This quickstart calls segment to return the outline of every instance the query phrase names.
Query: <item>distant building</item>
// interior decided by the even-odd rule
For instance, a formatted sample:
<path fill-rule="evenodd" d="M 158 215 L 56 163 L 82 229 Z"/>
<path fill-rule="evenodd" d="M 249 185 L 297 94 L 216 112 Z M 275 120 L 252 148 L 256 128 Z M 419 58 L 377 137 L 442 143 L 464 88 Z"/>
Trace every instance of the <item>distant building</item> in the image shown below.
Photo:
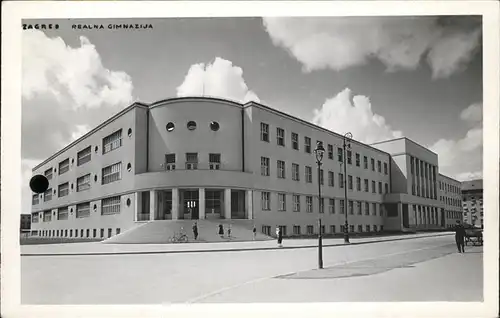
<path fill-rule="evenodd" d="M 29 234 L 31 230 L 31 214 L 21 214 L 20 223 L 20 230 L 21 234 Z"/>
<path fill-rule="evenodd" d="M 216 98 L 200 97 L 170 98 L 150 104 L 134 103 L 72 143 L 43 161 L 33 169 L 33 174 L 43 174 L 49 179 L 49 187 L 44 194 L 32 194 L 32 234 L 46 237 L 91 238 L 108 238 L 147 222 L 162 220 L 181 220 L 230 219 L 235 224 L 250 219 L 262 233 L 269 235 L 275 226 L 280 226 L 285 236 L 316 235 L 320 230 L 326 234 L 342 233 L 346 212 L 349 220 L 349 232 L 404 231 L 442 229 L 447 225 L 445 206 L 439 199 L 438 155 L 405 137 L 370 145 L 354 140 L 344 154 L 343 136 L 308 122 L 255 102 L 243 104 Z M 318 173 L 313 150 L 319 140 L 325 148 L 322 170 Z M 318 196 L 318 177 L 322 185 L 321 205 Z M 343 168 L 344 157 L 347 163 L 347 176 Z M 322 229 L 318 228 L 318 217 L 323 221 Z M 345 203 L 345 186 L 349 197 Z"/>
<path fill-rule="evenodd" d="M 461 182 L 446 176 L 439 174 L 439 190 L 440 200 L 443 206 L 445 227 L 450 228 L 455 227 L 457 220 L 462 220 L 463 216 L 462 206 L 461 199 Z"/>
<path fill-rule="evenodd" d="M 483 200 L 483 179 L 476 179 L 478 180 L 467 181 L 462 183 L 462 187 L 461 192 L 462 196 L 463 216 L 463 222 L 469 224 L 477 226 L 484 227 Z"/>

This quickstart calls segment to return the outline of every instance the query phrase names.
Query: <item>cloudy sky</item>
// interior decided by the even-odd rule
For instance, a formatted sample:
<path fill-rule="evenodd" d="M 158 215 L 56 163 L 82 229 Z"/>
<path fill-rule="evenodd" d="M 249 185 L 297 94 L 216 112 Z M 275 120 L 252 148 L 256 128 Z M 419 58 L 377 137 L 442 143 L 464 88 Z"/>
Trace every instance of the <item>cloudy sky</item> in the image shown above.
<path fill-rule="evenodd" d="M 355 139 L 368 143 L 401 136 L 406 136 L 438 153 L 440 173 L 463 180 L 482 176 L 482 52 L 481 20 L 473 17 L 365 17 L 358 18 L 202 18 L 133 20 L 134 23 L 152 24 L 154 30 L 76 30 L 71 28 L 72 23 L 101 24 L 132 22 L 129 20 L 79 20 L 35 21 L 59 23 L 59 30 L 23 31 L 22 68 L 22 134 L 23 214 L 31 210 L 31 194 L 28 185 L 32 167 L 134 101 L 151 102 L 170 97 L 202 94 L 242 101 L 254 100 L 340 133 L 351 131 Z"/>

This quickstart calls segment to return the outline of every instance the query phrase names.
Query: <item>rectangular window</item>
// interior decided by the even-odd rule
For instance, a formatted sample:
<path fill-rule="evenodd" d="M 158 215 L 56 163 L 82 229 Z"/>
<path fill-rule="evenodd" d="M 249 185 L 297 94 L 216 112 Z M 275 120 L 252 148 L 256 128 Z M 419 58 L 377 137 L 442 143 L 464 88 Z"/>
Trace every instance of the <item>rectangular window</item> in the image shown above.
<path fill-rule="evenodd" d="M 377 169 L 380 174 L 382 171 L 381 165 L 381 161 L 379 159 L 377 162 Z"/>
<path fill-rule="evenodd" d="M 286 194 L 282 193 L 279 193 L 278 196 L 278 211 L 286 211 Z"/>
<path fill-rule="evenodd" d="M 293 234 L 296 235 L 301 235 L 301 227 L 297 225 L 294 225 L 293 228 Z"/>
<path fill-rule="evenodd" d="M 285 137 L 285 133 L 284 129 L 280 128 L 277 128 L 277 145 L 281 146 L 285 146 L 285 140 L 284 135 Z"/>
<path fill-rule="evenodd" d="M 90 202 L 86 202 L 88 203 L 82 203 L 77 205 L 76 208 L 76 217 L 78 218 L 82 218 L 89 217 L 90 215 Z"/>
<path fill-rule="evenodd" d="M 345 184 L 344 183 L 344 177 L 342 173 L 339 173 L 338 176 L 339 182 L 339 186 L 340 188 L 344 188 Z"/>
<path fill-rule="evenodd" d="M 328 184 L 330 187 L 334 187 L 334 172 L 332 171 L 328 171 Z"/>
<path fill-rule="evenodd" d="M 354 205 L 353 201 L 348 201 L 349 207 L 349 214 L 352 215 L 354 214 Z"/>
<path fill-rule="evenodd" d="M 378 207 L 379 207 L 378 211 L 379 209 L 379 215 L 382 216 L 383 216 L 384 209 L 383 204 L 379 204 Z"/>
<path fill-rule="evenodd" d="M 166 154 L 165 157 L 165 167 L 167 171 L 175 170 L 176 168 L 176 154 Z"/>
<path fill-rule="evenodd" d="M 311 153 L 311 138 L 307 137 L 304 137 L 305 151 L 307 153 Z"/>
<path fill-rule="evenodd" d="M 88 174 L 81 177 L 77 178 L 77 192 L 85 191 L 86 190 L 90 189 L 91 186 L 90 181 L 90 174 Z"/>
<path fill-rule="evenodd" d="M 333 150 L 333 145 L 329 144 L 327 145 L 328 155 L 328 159 L 334 160 L 333 159 L 333 155 L 334 157 Z"/>
<path fill-rule="evenodd" d="M 362 225 L 358 225 L 358 232 L 360 233 L 364 232 L 363 231 Z"/>
<path fill-rule="evenodd" d="M 269 165 L 270 159 L 265 157 L 261 157 L 261 175 L 264 176 L 269 176 L 270 174 L 270 169 Z"/>
<path fill-rule="evenodd" d="M 313 211 L 313 197 L 311 196 L 306 196 L 306 212 L 308 213 L 312 213 Z"/>
<path fill-rule="evenodd" d="M 186 153 L 186 169 L 189 170 L 197 170 L 198 166 L 198 153 Z"/>
<path fill-rule="evenodd" d="M 370 215 L 370 206 L 369 202 L 365 202 L 365 215 Z"/>
<path fill-rule="evenodd" d="M 377 205 L 376 203 L 372 203 L 372 213 L 375 217 L 377 214 Z"/>
<path fill-rule="evenodd" d="M 120 228 L 116 228 L 116 235 L 119 235 L 121 233 L 121 229 Z"/>
<path fill-rule="evenodd" d="M 300 179 L 299 169 L 299 165 L 295 163 L 292 163 L 292 180 L 297 181 L 301 180 Z"/>
<path fill-rule="evenodd" d="M 121 179 L 121 169 L 122 163 L 120 162 L 106 167 L 102 169 L 102 184 L 108 184 L 117 181 Z"/>
<path fill-rule="evenodd" d="M 311 225 L 307 225 L 307 234 L 309 235 L 313 235 L 314 233 L 314 227 Z"/>
<path fill-rule="evenodd" d="M 262 210 L 270 210 L 270 192 L 261 192 L 261 198 Z"/>
<path fill-rule="evenodd" d="M 319 213 L 324 213 L 324 198 L 321 198 L 321 200 L 318 200 L 319 208 Z"/>
<path fill-rule="evenodd" d="M 57 219 L 60 220 L 67 220 L 68 218 L 68 207 L 64 207 L 66 208 L 61 208 L 57 209 Z"/>
<path fill-rule="evenodd" d="M 364 179 L 364 190 L 365 192 L 369 192 L 369 181 L 368 179 Z"/>
<path fill-rule="evenodd" d="M 368 169 L 368 160 L 367 156 L 364 156 L 364 169 Z"/>
<path fill-rule="evenodd" d="M 93 229 L 93 238 L 96 238 L 97 236 L 97 229 Z"/>
<path fill-rule="evenodd" d="M 119 196 L 116 196 L 107 198 L 101 200 L 101 214 L 104 215 L 116 214 L 120 213 L 121 205 L 121 197 Z"/>
<path fill-rule="evenodd" d="M 44 202 L 50 201 L 52 198 L 52 189 L 51 188 L 47 189 L 44 193 Z"/>
<path fill-rule="evenodd" d="M 221 161 L 221 154 L 219 153 L 209 153 L 209 169 L 212 170 L 218 170 L 220 169 Z"/>
<path fill-rule="evenodd" d="M 112 236 L 112 229 L 110 228 L 108 228 L 108 238 Z"/>
<path fill-rule="evenodd" d="M 353 190 L 353 179 L 351 175 L 348 175 L 348 188 L 349 190 Z"/>
<path fill-rule="evenodd" d="M 360 177 L 356 177 L 356 187 L 357 191 L 361 191 L 361 179 Z"/>
<path fill-rule="evenodd" d="M 329 200 L 329 213 L 331 214 L 335 214 L 335 199 L 331 198 Z"/>
<path fill-rule="evenodd" d="M 33 213 L 32 216 L 32 223 L 38 223 L 39 221 L 38 213 Z"/>
<path fill-rule="evenodd" d="M 354 225 L 350 225 L 349 228 L 350 232 L 354 232 Z"/>
<path fill-rule="evenodd" d="M 378 186 L 379 194 L 382 194 L 382 183 L 380 182 L 378 182 Z"/>
<path fill-rule="evenodd" d="M 309 166 L 305 166 L 305 175 L 306 183 L 312 183 L 312 167 Z"/>
<path fill-rule="evenodd" d="M 385 192 L 386 194 L 390 192 L 389 191 L 388 183 L 385 183 Z"/>
<path fill-rule="evenodd" d="M 50 222 L 51 220 L 51 215 L 52 215 L 51 211 L 44 211 L 43 214 L 43 222 Z"/>
<path fill-rule="evenodd" d="M 261 230 L 263 234 L 270 236 L 271 234 L 271 227 L 267 225 L 262 225 Z"/>
<path fill-rule="evenodd" d="M 89 238 L 90 238 L 90 229 L 86 229 L 86 237 Z"/>
<path fill-rule="evenodd" d="M 293 195 L 293 202 L 294 206 L 293 211 L 296 212 L 300 212 L 300 195 Z"/>
<path fill-rule="evenodd" d="M 347 162 L 348 164 L 352 164 L 352 152 L 351 150 L 347 150 Z"/>
<path fill-rule="evenodd" d="M 45 177 L 49 180 L 51 180 L 53 176 L 53 168 L 49 168 L 51 169 L 47 169 L 44 173 Z"/>
<path fill-rule="evenodd" d="M 65 182 L 67 183 L 60 184 L 58 187 L 58 196 L 61 197 L 67 196 L 69 193 L 69 182 Z"/>
<path fill-rule="evenodd" d="M 64 160 L 59 163 L 59 175 L 61 175 L 69 171 L 69 158 Z"/>
<path fill-rule="evenodd" d="M 330 232 L 331 234 L 335 234 L 336 232 L 336 226 L 334 225 L 330 225 Z"/>
<path fill-rule="evenodd" d="M 119 130 L 103 138 L 102 145 L 103 143 L 103 154 L 109 153 L 109 152 L 114 150 L 122 146 L 122 129 Z"/>
<path fill-rule="evenodd" d="M 36 205 L 39 204 L 39 196 L 38 194 L 34 194 L 33 196 L 32 194 L 32 205 Z"/>
<path fill-rule="evenodd" d="M 340 214 L 344 214 L 345 207 L 345 203 L 343 199 L 341 199 L 340 202 Z"/>
<path fill-rule="evenodd" d="M 293 131 L 291 135 L 292 143 L 292 149 L 297 150 L 299 150 L 299 142 L 298 140 L 299 138 L 297 133 L 293 133 Z"/>
<path fill-rule="evenodd" d="M 388 175 L 388 164 L 384 162 L 384 174 L 387 175 Z"/>
<path fill-rule="evenodd" d="M 80 166 L 90 161 L 91 161 L 91 146 L 88 146 L 88 147 L 84 149 L 77 153 L 77 166 Z"/>
<path fill-rule="evenodd" d="M 104 230 L 102 227 L 100 230 L 100 237 L 103 238 L 104 238 Z"/>
<path fill-rule="evenodd" d="M 375 171 L 375 161 L 372 157 L 371 159 L 371 170 L 374 171 Z"/>
<path fill-rule="evenodd" d="M 284 179 L 285 177 L 285 162 L 280 160 L 277 160 L 277 177 L 280 178 Z"/>
<path fill-rule="evenodd" d="M 373 225 L 373 231 L 376 232 L 378 231 L 377 226 L 378 225 Z"/>
<path fill-rule="evenodd" d="M 343 149 L 341 148 L 337 148 L 337 154 L 338 162 L 342 162 L 341 163 L 343 162 Z"/>
<path fill-rule="evenodd" d="M 359 167 L 360 165 L 360 154 L 358 153 L 355 154 L 356 162 L 356 166 Z"/>
<path fill-rule="evenodd" d="M 357 208 L 357 213 L 358 215 L 362 215 L 362 202 L 358 201 L 356 202 Z"/>
<path fill-rule="evenodd" d="M 265 123 L 261 123 L 260 125 L 260 129 L 261 141 L 269 142 L 269 125 Z"/>
<path fill-rule="evenodd" d="M 375 181 L 372 181 L 372 193 L 376 193 L 376 185 Z"/>

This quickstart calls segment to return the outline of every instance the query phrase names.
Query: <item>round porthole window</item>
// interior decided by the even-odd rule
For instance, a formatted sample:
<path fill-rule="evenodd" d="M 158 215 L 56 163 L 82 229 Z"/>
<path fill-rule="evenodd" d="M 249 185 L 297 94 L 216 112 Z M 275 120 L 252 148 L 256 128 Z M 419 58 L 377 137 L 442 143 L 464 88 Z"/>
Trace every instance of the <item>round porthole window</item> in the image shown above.
<path fill-rule="evenodd" d="M 212 131 L 218 131 L 220 127 L 219 123 L 215 121 L 213 121 L 210 123 L 210 127 Z"/>
<path fill-rule="evenodd" d="M 195 130 L 196 128 L 196 122 L 192 121 L 189 121 L 187 124 L 188 131 L 189 130 Z"/>
<path fill-rule="evenodd" d="M 131 205 L 131 201 L 129 197 L 126 202 L 127 206 L 129 207 Z"/>
<path fill-rule="evenodd" d="M 97 182 L 98 178 L 96 174 L 94 177 L 95 182 Z"/>
<path fill-rule="evenodd" d="M 130 127 L 128 130 L 128 136 L 131 137 L 132 137 L 132 130 Z"/>
<path fill-rule="evenodd" d="M 98 150 L 98 146 L 95 146 L 95 151 L 97 154 Z"/>
<path fill-rule="evenodd" d="M 129 162 L 127 165 L 127 171 L 130 172 L 132 168 L 131 164 Z"/>
<path fill-rule="evenodd" d="M 174 123 L 170 122 L 166 125 L 166 130 L 169 132 L 173 131 L 175 128 L 175 127 Z"/>

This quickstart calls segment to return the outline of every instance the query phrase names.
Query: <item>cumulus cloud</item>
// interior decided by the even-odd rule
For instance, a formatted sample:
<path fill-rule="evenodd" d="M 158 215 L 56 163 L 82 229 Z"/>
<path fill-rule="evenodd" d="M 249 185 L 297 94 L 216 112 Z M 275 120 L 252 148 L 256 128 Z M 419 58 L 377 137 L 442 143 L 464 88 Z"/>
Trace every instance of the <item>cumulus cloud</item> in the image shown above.
<path fill-rule="evenodd" d="M 254 101 L 259 102 L 260 100 L 256 94 L 248 88 L 243 77 L 243 70 L 239 67 L 233 65 L 230 61 L 217 57 L 213 63 L 206 64 L 202 63 L 192 65 L 186 75 L 183 82 L 177 89 L 177 96 L 181 97 L 188 96 L 205 96 L 220 97 L 244 103 L 250 101 Z"/>
<path fill-rule="evenodd" d="M 394 130 L 387 124 L 384 117 L 374 113 L 370 101 L 368 97 L 359 95 L 353 96 L 350 89 L 346 88 L 335 96 L 326 100 L 319 110 L 314 109 L 313 123 L 341 134 L 350 131 L 353 135 L 353 139 L 369 144 L 384 140 L 401 137 L 403 132 Z"/>
<path fill-rule="evenodd" d="M 483 142 L 482 111 L 482 104 L 478 103 L 470 106 L 461 112 L 460 116 L 461 120 L 472 126 L 462 138 L 456 140 L 448 139 L 440 139 L 429 148 L 439 155 L 439 168 L 441 173 L 454 177 L 461 181 L 482 178 Z"/>
<path fill-rule="evenodd" d="M 59 150 L 131 103 L 133 87 L 131 77 L 124 72 L 111 70 L 105 67 L 95 46 L 86 37 L 80 37 L 80 44 L 76 47 L 70 47 L 60 38 L 50 38 L 41 31 L 33 30 L 28 32 L 23 32 L 22 63 L 22 168 L 23 182 L 23 212 L 30 212 L 31 194 L 28 186 L 32 168 L 52 154 Z"/>
<path fill-rule="evenodd" d="M 462 21 L 468 17 L 443 20 L 445 18 L 427 17 L 371 17 L 349 18 L 270 17 L 263 19 L 263 23 L 274 44 L 284 48 L 303 65 L 304 71 L 311 71 L 325 69 L 341 70 L 366 63 L 369 59 L 377 59 L 385 65 L 388 71 L 407 70 L 415 70 L 425 57 L 432 70 L 434 78 L 448 77 L 452 74 L 461 70 L 472 57 L 480 41 L 481 27 L 475 20 L 465 25 Z"/>

